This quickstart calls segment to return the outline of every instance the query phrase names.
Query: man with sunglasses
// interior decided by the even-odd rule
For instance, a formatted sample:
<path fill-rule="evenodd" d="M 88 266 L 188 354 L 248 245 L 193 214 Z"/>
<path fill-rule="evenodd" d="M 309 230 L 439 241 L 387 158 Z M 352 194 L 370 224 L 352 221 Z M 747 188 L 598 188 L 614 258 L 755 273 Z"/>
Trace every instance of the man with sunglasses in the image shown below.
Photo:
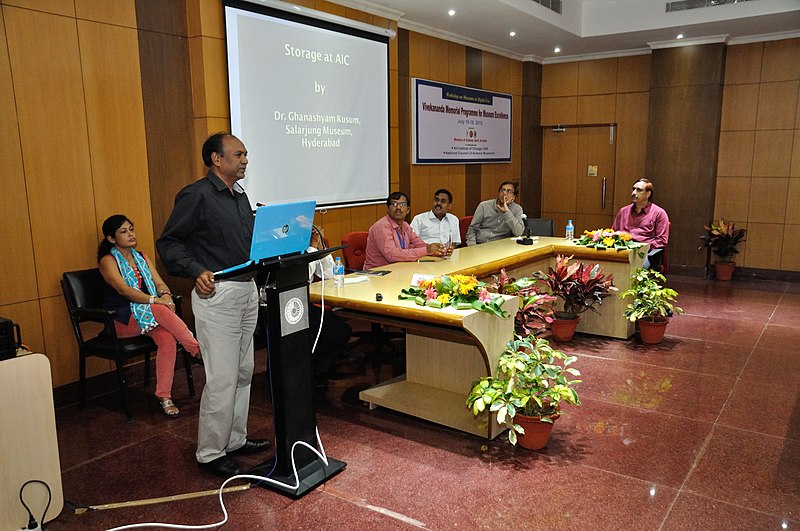
<path fill-rule="evenodd" d="M 370 226 L 365 255 L 364 269 L 371 269 L 392 263 L 415 261 L 426 255 L 437 256 L 442 256 L 445 251 L 445 246 L 440 243 L 427 244 L 415 233 L 405 219 L 409 211 L 410 200 L 403 192 L 392 192 L 386 202 L 388 214 Z"/>
<path fill-rule="evenodd" d="M 518 237 L 524 233 L 523 208 L 514 202 L 516 196 L 518 192 L 517 183 L 506 181 L 499 186 L 497 199 L 492 199 L 481 202 L 478 206 L 466 234 L 467 245 L 473 245 L 513 236 Z"/>

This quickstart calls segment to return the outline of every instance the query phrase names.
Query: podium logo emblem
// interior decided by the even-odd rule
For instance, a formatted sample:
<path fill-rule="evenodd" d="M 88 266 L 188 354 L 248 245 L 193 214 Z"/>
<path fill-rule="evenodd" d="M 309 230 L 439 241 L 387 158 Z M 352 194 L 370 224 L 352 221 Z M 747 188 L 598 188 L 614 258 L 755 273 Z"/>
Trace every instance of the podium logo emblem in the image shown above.
<path fill-rule="evenodd" d="M 284 309 L 284 315 L 287 322 L 291 325 L 297 324 L 302 318 L 304 314 L 304 306 L 301 300 L 296 297 L 292 297 L 287 303 Z"/>

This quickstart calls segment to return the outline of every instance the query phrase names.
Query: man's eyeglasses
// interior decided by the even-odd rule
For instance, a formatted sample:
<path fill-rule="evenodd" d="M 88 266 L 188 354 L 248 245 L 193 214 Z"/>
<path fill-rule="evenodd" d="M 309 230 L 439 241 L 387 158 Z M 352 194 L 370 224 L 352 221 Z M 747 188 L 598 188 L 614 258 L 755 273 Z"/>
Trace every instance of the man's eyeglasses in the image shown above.
<path fill-rule="evenodd" d="M 501 193 L 506 194 L 515 194 L 515 190 L 513 189 L 501 189 Z"/>
<path fill-rule="evenodd" d="M 393 201 L 389 203 L 391 207 L 407 207 L 409 203 L 405 202 L 397 201 Z"/>

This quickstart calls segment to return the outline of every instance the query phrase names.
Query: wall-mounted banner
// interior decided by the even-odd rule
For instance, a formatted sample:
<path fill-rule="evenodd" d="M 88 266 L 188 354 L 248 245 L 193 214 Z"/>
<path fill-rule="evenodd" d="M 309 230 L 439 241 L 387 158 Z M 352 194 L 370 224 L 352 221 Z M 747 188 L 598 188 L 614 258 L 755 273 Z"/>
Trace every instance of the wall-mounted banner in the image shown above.
<path fill-rule="evenodd" d="M 496 93 L 460 86 L 413 78 L 412 83 L 412 164 L 478 163 L 511 162 L 512 128 L 512 95 Z"/>

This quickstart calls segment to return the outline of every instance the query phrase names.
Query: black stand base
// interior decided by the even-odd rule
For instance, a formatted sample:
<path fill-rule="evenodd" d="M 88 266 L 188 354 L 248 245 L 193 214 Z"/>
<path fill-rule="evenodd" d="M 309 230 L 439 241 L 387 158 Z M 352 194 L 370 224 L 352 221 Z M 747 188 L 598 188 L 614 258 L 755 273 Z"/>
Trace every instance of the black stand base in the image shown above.
<path fill-rule="evenodd" d="M 252 468 L 247 474 L 264 476 L 287 485 L 283 486 L 263 480 L 259 485 L 279 493 L 284 494 L 296 499 L 301 497 L 346 468 L 346 463 L 329 457 L 327 467 L 319 458 L 296 471 L 300 479 L 298 488 L 291 487 L 298 482 L 294 475 L 287 476 L 276 474 L 266 476 L 273 468 L 274 458 Z"/>

